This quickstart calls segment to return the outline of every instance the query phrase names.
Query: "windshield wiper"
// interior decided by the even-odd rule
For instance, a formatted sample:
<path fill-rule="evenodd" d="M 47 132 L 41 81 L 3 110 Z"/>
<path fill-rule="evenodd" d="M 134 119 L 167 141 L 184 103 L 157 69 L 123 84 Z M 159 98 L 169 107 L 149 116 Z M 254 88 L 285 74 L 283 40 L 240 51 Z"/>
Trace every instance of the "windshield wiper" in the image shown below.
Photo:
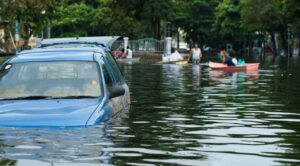
<path fill-rule="evenodd" d="M 99 96 L 94 96 L 80 95 L 76 95 L 72 96 L 66 96 L 58 97 L 54 97 L 52 98 L 59 99 L 77 99 L 92 98 L 99 98 Z"/>
<path fill-rule="evenodd" d="M 8 98 L 0 98 L 0 100 L 33 100 L 46 99 L 50 99 L 53 97 L 49 96 L 25 96 L 23 97 Z"/>
<path fill-rule="evenodd" d="M 57 96 L 59 97 L 55 96 L 26 96 L 22 97 L 8 98 L 0 98 L 0 100 L 34 100 L 49 99 L 78 99 L 91 98 L 89 99 L 94 98 L 99 98 L 99 96 L 93 96 L 79 95 L 75 95 L 73 96 Z"/>

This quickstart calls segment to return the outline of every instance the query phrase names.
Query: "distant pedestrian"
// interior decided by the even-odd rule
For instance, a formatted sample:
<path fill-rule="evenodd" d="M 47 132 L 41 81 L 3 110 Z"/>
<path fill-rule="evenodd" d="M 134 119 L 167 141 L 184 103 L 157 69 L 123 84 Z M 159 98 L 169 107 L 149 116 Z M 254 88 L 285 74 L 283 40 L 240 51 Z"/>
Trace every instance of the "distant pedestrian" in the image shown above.
<path fill-rule="evenodd" d="M 133 56 L 132 53 L 133 55 L 132 51 L 128 45 L 127 48 L 126 58 L 129 59 L 133 58 Z"/>
<path fill-rule="evenodd" d="M 202 54 L 202 52 L 200 48 L 198 43 L 196 43 L 194 48 L 192 50 L 190 56 L 191 57 L 194 64 L 199 64 L 201 60 Z"/>

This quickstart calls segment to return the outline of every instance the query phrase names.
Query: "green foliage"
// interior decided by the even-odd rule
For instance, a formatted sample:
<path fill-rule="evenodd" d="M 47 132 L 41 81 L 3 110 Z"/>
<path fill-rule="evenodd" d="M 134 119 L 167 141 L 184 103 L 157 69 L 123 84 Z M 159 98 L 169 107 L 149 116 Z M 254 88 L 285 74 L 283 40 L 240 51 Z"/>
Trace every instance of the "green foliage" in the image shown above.
<path fill-rule="evenodd" d="M 12 159 L 2 158 L 0 160 L 0 165 L 7 166 L 11 166 L 16 165 L 17 161 Z"/>
<path fill-rule="evenodd" d="M 215 12 L 216 18 L 214 26 L 214 31 L 216 32 L 220 32 L 223 37 L 230 40 L 241 40 L 244 34 L 242 33 L 244 32 L 242 28 L 241 29 L 240 18 L 241 18 L 240 13 L 241 8 L 238 0 L 224 0 L 220 3 L 219 3 L 217 7 Z"/>
<path fill-rule="evenodd" d="M 285 3 L 285 9 L 287 17 L 288 18 L 290 23 L 293 27 L 293 29 L 296 33 L 300 34 L 300 16 L 299 18 L 300 14 L 300 1 L 298 0 L 286 0 Z"/>
<path fill-rule="evenodd" d="M 280 18 L 280 12 L 276 3 L 276 0 L 242 0 L 241 3 L 242 8 L 241 13 L 242 26 L 246 29 L 250 31 L 276 31 L 281 23 L 282 22 L 282 18 Z M 253 14 L 253 11 L 255 11 L 255 14 Z"/>
<path fill-rule="evenodd" d="M 59 19 L 53 19 L 53 24 L 54 36 L 61 36 L 59 37 L 67 36 L 71 36 L 75 35 L 82 36 L 86 36 L 87 34 L 87 30 L 89 26 L 90 20 L 90 14 L 92 10 L 90 6 L 88 6 L 84 3 L 81 2 L 72 4 L 68 4 L 68 2 L 66 2 L 57 8 L 56 14 L 55 17 Z M 59 35 L 55 34 L 58 33 Z"/>
<path fill-rule="evenodd" d="M 100 0 L 94 1 L 88 0 L 75 2 L 71 0 L 63 0 L 60 4 L 56 9 L 57 11 L 55 17 L 53 21 L 53 33 L 55 37 L 72 36 L 86 36 L 109 35 L 132 35 L 136 34 L 137 30 L 136 30 L 139 25 L 132 16 L 127 12 L 126 8 L 119 3 L 115 0 Z"/>
<path fill-rule="evenodd" d="M 288 55 L 288 35 L 287 37 L 289 25 L 293 27 L 296 32 L 300 25 L 298 16 L 300 12 L 300 2 L 295 0 L 288 1 L 286 0 L 241 0 L 241 18 L 242 26 L 249 31 L 257 31 L 266 32 L 270 34 L 279 33 L 281 40 L 281 46 L 284 50 L 286 55 Z M 255 13 L 252 12 L 255 11 Z"/>
<path fill-rule="evenodd" d="M 213 41 L 216 36 L 216 35 L 212 34 L 212 26 L 214 22 L 215 18 L 214 16 L 215 8 L 218 4 L 218 0 L 213 0 L 209 1 L 203 0 L 192 0 L 188 3 L 184 0 L 175 0 L 173 6 L 174 6 L 173 11 L 171 16 L 172 20 L 172 23 L 177 27 L 179 27 L 184 30 L 187 34 L 187 40 L 191 39 L 193 41 L 209 42 Z"/>
<path fill-rule="evenodd" d="M 54 0 L 46 0 L 42 1 L 38 0 L 18 0 L 14 1 L 8 0 L 2 0 L 0 3 L 0 13 L 2 18 L 11 22 L 8 26 L 12 30 L 16 19 L 20 22 L 21 28 L 21 35 L 26 38 L 29 38 L 32 34 L 36 34 L 42 31 L 42 30 L 45 26 L 47 21 L 47 19 L 51 19 L 53 15 L 54 7 L 56 5 L 56 1 Z"/>
<path fill-rule="evenodd" d="M 20 21 L 22 37 L 28 38 L 32 34 L 40 34 L 45 27 L 47 22 L 50 21 L 52 25 L 52 37 L 77 36 L 118 35 L 124 35 L 128 36 L 132 39 L 136 38 L 153 37 L 159 39 L 163 36 L 167 22 L 171 22 L 174 32 L 179 28 L 186 32 L 186 41 L 201 41 L 201 43 L 212 43 L 218 41 L 242 41 L 251 34 L 257 31 L 265 33 L 280 33 L 283 38 L 286 33 L 288 25 L 292 26 L 293 32 L 300 34 L 300 0 L 191 0 L 165 0 L 161 1 L 157 0 L 42 0 L 0 0 L 0 9 L 1 19 L 11 21 L 7 28 L 13 30 L 15 19 Z"/>
<path fill-rule="evenodd" d="M 142 30 L 146 31 L 147 34 L 148 32 L 148 36 L 151 36 L 155 38 L 160 39 L 163 30 L 162 25 L 169 20 L 169 16 L 172 9 L 172 1 L 170 0 L 158 1 L 159 0 L 152 1 L 154 0 L 117 0 L 117 3 L 121 5 L 120 6 L 124 8 L 125 12 L 126 13 L 122 13 L 125 14 L 134 19 L 131 23 L 141 26 Z M 141 33 L 141 35 L 145 35 L 145 33 L 144 33 L 139 30 L 138 30 L 134 32 Z M 147 25 L 146 27 L 143 25 Z"/>

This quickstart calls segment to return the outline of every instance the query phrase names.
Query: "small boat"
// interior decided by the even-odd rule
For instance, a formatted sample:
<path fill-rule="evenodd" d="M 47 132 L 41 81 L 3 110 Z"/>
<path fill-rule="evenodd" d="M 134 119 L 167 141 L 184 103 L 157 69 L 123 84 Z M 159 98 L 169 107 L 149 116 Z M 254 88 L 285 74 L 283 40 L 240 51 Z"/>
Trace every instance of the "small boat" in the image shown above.
<path fill-rule="evenodd" d="M 136 62 L 140 61 L 140 57 L 135 57 L 133 58 L 121 58 L 115 60 L 118 62 Z"/>
<path fill-rule="evenodd" d="M 227 64 L 212 62 L 209 62 L 208 66 L 214 70 L 232 71 L 253 71 L 258 70 L 259 66 L 259 63 L 247 63 L 243 65 L 232 66 L 228 66 Z"/>

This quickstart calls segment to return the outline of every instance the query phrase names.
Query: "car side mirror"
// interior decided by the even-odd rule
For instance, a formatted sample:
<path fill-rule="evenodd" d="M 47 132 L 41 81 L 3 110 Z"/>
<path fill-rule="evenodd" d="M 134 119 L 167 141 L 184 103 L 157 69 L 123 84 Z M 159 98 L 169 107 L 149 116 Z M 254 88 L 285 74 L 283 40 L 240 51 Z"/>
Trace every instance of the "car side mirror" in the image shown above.
<path fill-rule="evenodd" d="M 119 86 L 112 86 L 109 91 L 109 97 L 110 99 L 113 98 L 121 96 L 125 94 L 125 90 L 123 86 L 117 85 Z"/>

